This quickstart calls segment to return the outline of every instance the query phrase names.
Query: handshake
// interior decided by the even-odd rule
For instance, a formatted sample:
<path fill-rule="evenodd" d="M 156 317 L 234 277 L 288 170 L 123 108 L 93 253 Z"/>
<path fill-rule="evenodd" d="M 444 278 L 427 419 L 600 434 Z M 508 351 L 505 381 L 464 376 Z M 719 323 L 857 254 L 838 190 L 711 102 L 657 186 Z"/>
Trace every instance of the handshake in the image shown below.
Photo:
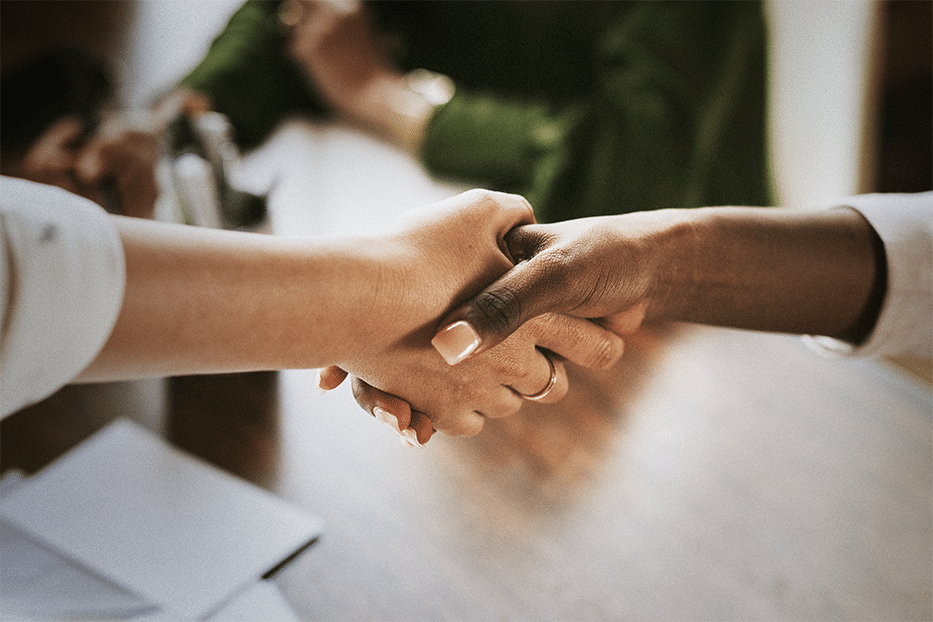
<path fill-rule="evenodd" d="M 350 375 L 357 403 L 415 444 L 424 445 L 435 431 L 450 435 L 476 435 L 487 418 L 513 415 L 526 400 L 554 403 L 569 390 L 565 362 L 597 369 L 611 368 L 622 355 L 625 337 L 648 319 L 676 320 L 747 329 L 828 336 L 858 345 L 873 332 L 887 289 L 884 251 L 871 224 L 854 208 L 806 212 L 793 210 L 729 207 L 661 210 L 573 220 L 547 225 L 535 224 L 531 205 L 519 196 L 474 189 L 430 207 L 409 212 L 394 229 L 377 235 L 308 242 L 265 235 L 187 227 L 113 215 L 125 258 L 126 274 L 122 304 L 108 340 L 77 381 L 296 368 L 321 368 L 320 389 L 333 389 Z"/>
<path fill-rule="evenodd" d="M 413 244 L 411 252 L 394 255 L 409 275 L 382 284 L 382 296 L 396 296 L 397 314 L 381 312 L 370 317 L 373 325 L 386 324 L 376 332 L 394 338 L 375 341 L 387 348 L 384 355 L 323 368 L 318 379 L 321 390 L 334 389 L 352 372 L 352 389 L 357 402 L 414 446 L 423 446 L 436 430 L 449 435 L 474 435 L 482 429 L 485 419 L 515 414 L 525 400 L 554 403 L 563 398 L 569 389 L 565 361 L 593 369 L 610 369 L 623 354 L 623 333 L 636 329 L 644 315 L 643 297 L 648 291 L 646 275 L 638 275 L 621 247 L 603 250 L 632 271 L 620 275 L 596 256 L 586 258 L 593 266 L 569 261 L 579 238 L 588 237 L 589 227 L 534 225 L 532 208 L 519 196 L 475 190 L 413 214 L 395 239 Z M 397 334 L 400 325 L 408 325 L 408 332 Z"/>
<path fill-rule="evenodd" d="M 472 191 L 435 207 L 396 241 L 416 242 L 407 256 L 410 270 L 399 286 L 383 282 L 382 296 L 397 295 L 400 314 L 391 319 L 391 326 L 408 326 L 396 340 L 383 340 L 384 356 L 323 368 L 318 384 L 323 391 L 338 386 L 351 371 L 354 396 L 359 404 L 415 445 L 423 445 L 436 430 L 453 436 L 478 434 L 486 418 L 513 415 L 525 400 L 556 403 L 568 392 L 565 361 L 595 369 L 611 368 L 622 356 L 625 338 L 647 319 L 676 320 L 745 329 L 828 336 L 852 344 L 862 343 L 873 333 L 887 290 L 884 250 L 871 223 L 853 208 L 809 212 L 758 208 L 720 207 L 642 212 L 575 220 L 548 225 L 534 224 L 530 206 L 518 196 Z"/>

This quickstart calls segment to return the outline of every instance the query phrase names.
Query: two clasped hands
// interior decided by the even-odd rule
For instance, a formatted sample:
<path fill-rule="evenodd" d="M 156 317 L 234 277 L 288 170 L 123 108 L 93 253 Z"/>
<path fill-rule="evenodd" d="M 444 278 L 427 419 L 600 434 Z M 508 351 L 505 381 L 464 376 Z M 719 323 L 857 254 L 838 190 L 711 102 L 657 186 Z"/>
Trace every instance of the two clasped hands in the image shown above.
<path fill-rule="evenodd" d="M 459 196 L 450 205 L 473 204 L 467 211 L 435 214 L 439 228 L 448 230 L 436 238 L 432 280 L 422 282 L 424 297 L 410 289 L 406 304 L 419 306 L 425 320 L 395 344 L 399 355 L 391 369 L 340 365 L 322 369 L 319 384 L 323 391 L 337 386 L 351 373 L 356 402 L 416 445 L 423 445 L 436 430 L 449 435 L 471 435 L 481 431 L 485 418 L 515 414 L 525 400 L 555 403 L 568 392 L 565 361 L 596 369 L 611 368 L 623 354 L 623 337 L 637 329 L 646 319 L 662 319 L 754 330 L 823 335 L 855 344 L 862 342 L 874 327 L 885 288 L 884 252 L 871 225 L 857 210 L 842 208 L 813 212 L 745 207 L 671 209 L 573 220 L 547 225 L 534 224 L 528 204 L 518 196 L 478 193 Z"/>
<path fill-rule="evenodd" d="M 530 205 L 519 196 L 473 190 L 429 209 L 440 216 L 435 270 L 460 276 L 437 276 L 426 299 L 411 299 L 407 304 L 424 305 L 441 313 L 400 340 L 392 373 L 363 364 L 354 368 L 353 393 L 359 404 L 413 445 L 422 446 L 438 431 L 449 435 L 474 435 L 482 429 L 486 418 L 506 417 L 517 412 L 526 400 L 552 404 L 562 399 L 569 389 L 565 361 L 593 369 L 606 369 L 616 364 L 623 352 L 622 330 L 628 325 L 602 305 L 581 306 L 567 299 L 569 315 L 531 307 L 520 317 L 501 305 L 509 290 L 502 282 L 518 275 L 514 266 L 559 243 L 560 228 L 535 225 Z M 318 382 L 322 390 L 334 389 L 349 375 L 341 366 L 322 368 Z M 426 223 L 433 217 L 422 212 L 416 216 Z M 550 277 L 562 277 L 543 266 Z M 468 273 L 471 263 L 476 265 L 473 276 Z M 449 239 L 459 239 L 461 244 L 451 244 Z"/>
<path fill-rule="evenodd" d="M 76 380 L 87 382 L 191 374 L 283 369 L 322 369 L 319 387 L 331 390 L 352 373 L 355 398 L 366 410 L 391 425 L 412 443 L 424 445 L 436 430 L 452 436 L 479 433 L 486 418 L 513 415 L 527 399 L 556 403 L 569 389 L 564 361 L 595 369 L 609 368 L 623 355 L 623 337 L 649 317 L 750 329 L 824 335 L 859 344 L 873 328 L 885 282 L 874 228 L 857 211 L 843 208 L 807 213 L 790 210 L 729 207 L 658 210 L 537 225 L 529 202 L 518 196 L 475 189 L 430 207 L 408 212 L 395 229 L 376 235 L 309 241 L 161 223 L 135 218 L 111 216 L 125 258 L 125 286 L 120 309 L 108 341 Z"/>

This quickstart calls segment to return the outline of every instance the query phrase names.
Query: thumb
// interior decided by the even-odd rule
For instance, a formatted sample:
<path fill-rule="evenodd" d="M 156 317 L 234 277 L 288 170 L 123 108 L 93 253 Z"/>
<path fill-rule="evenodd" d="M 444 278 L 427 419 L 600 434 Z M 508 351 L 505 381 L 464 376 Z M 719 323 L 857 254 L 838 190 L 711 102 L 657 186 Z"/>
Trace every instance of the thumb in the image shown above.
<path fill-rule="evenodd" d="M 441 328 L 432 340 L 432 345 L 451 366 L 469 357 L 489 349 L 506 339 L 527 321 L 544 313 L 566 311 L 570 305 L 561 294 L 563 265 L 548 253 L 535 254 L 544 242 L 544 234 L 539 226 L 519 227 L 507 236 L 505 241 L 513 258 L 532 257 L 521 262 L 469 301 L 454 311 L 441 322 Z"/>

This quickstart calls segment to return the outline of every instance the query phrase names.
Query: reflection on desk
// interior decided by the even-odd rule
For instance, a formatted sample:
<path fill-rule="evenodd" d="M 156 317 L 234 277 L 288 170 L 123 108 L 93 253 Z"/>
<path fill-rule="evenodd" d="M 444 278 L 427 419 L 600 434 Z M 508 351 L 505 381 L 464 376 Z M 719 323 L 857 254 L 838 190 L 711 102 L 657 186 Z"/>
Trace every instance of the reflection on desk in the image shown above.
<path fill-rule="evenodd" d="M 280 379 L 279 463 L 273 489 L 324 517 L 329 527 L 317 549 L 285 571 L 279 581 L 300 616 L 331 620 L 662 619 L 930 619 L 933 518 L 933 397 L 928 386 L 878 362 L 821 359 L 791 337 L 689 327 L 646 332 L 630 341 L 623 361 L 613 372 L 572 372 L 572 392 L 557 406 L 529 405 L 515 418 L 487 422 L 486 430 L 470 440 L 436 436 L 424 450 L 408 450 L 356 406 L 345 389 L 319 398 L 310 372 L 285 372 Z"/>

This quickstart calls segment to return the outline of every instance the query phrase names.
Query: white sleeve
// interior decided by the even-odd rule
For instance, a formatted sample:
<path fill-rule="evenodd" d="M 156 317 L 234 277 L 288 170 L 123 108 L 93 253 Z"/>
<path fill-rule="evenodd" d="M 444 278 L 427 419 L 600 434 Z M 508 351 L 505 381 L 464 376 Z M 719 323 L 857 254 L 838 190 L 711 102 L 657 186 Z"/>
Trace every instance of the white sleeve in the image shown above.
<path fill-rule="evenodd" d="M 855 347 L 830 338 L 812 337 L 809 342 L 824 352 L 860 356 L 882 356 L 909 355 L 933 359 L 933 191 L 915 194 L 877 194 L 852 197 L 838 205 L 856 209 L 869 221 L 883 242 L 887 264 L 887 289 L 880 313 L 872 332 L 863 344 Z"/>
<path fill-rule="evenodd" d="M 4 177 L 0 181 L 0 302 L 2 329 L 0 340 L 0 418 L 49 395 L 72 380 L 93 360 L 109 336 L 122 304 L 125 281 L 125 263 L 121 240 L 109 215 L 94 203 L 55 187 Z"/>

